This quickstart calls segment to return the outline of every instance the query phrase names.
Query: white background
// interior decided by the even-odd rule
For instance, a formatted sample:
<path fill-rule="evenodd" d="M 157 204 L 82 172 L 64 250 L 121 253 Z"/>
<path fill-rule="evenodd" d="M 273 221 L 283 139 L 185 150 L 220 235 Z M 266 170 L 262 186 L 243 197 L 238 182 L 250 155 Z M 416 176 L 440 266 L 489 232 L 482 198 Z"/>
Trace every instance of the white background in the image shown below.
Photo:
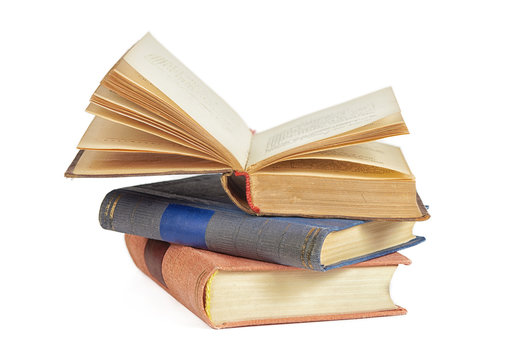
<path fill-rule="evenodd" d="M 0 307 L 0 357 L 6 359 L 29 358 L 189 358 L 255 358 L 269 354 L 285 358 L 438 358 L 445 356 L 503 357 L 504 290 L 502 257 L 505 249 L 504 222 L 503 146 L 505 86 L 504 11 L 497 2 L 436 1 L 412 2 L 403 1 L 295 2 L 254 1 L 156 2 L 146 1 L 6 2 L 1 5 L 1 87 L 2 231 Z M 392 298 L 410 311 L 407 316 L 364 320 L 253 327 L 216 331 L 208 327 L 138 271 L 129 258 L 120 234 L 101 230 L 96 217 L 103 195 L 115 187 L 154 181 L 161 178 L 95 179 L 66 180 L 62 175 L 76 152 L 74 148 L 93 116 L 83 112 L 95 87 L 114 62 L 147 31 L 151 31 L 165 46 L 217 92 L 256 130 L 265 129 L 296 117 L 392 85 L 411 133 L 388 141 L 401 146 L 417 179 L 419 191 L 433 218 L 416 226 L 416 233 L 427 237 L 427 242 L 404 252 L 414 263 L 399 270 L 393 279 Z"/>

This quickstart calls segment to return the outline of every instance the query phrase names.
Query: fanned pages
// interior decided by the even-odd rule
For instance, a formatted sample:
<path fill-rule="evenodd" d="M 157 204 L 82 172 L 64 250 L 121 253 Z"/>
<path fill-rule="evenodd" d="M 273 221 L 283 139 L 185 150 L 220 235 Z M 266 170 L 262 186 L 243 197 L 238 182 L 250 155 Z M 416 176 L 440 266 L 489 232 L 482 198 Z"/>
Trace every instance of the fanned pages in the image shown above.
<path fill-rule="evenodd" d="M 254 135 L 234 110 L 148 33 L 130 49 L 108 72 L 92 96 L 87 111 L 96 116 L 78 145 L 79 152 L 65 174 L 69 177 L 88 177 L 212 173 L 223 173 L 222 183 L 230 197 L 244 210 L 259 215 L 268 214 L 316 217 L 355 217 L 375 219 L 425 219 L 429 216 L 416 193 L 415 179 L 399 149 L 371 141 L 408 133 L 392 88 L 386 88 L 299 118 Z"/>
<path fill-rule="evenodd" d="M 253 167 L 264 165 L 291 155 L 318 151 L 322 149 L 333 148 L 403 133 L 409 133 L 400 114 L 400 110 L 391 88 L 387 88 L 347 102 L 297 119 L 260 133 L 254 136 L 248 161 L 248 166 Z"/>

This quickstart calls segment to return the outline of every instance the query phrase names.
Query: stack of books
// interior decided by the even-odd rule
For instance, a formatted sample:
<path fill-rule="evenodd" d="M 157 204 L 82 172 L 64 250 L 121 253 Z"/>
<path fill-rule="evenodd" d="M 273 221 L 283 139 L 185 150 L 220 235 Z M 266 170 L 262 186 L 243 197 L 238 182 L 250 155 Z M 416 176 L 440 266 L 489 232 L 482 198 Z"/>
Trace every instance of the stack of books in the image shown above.
<path fill-rule="evenodd" d="M 398 250 L 419 244 L 425 238 L 413 235 L 414 222 L 428 219 L 429 215 L 416 190 L 415 179 L 399 148 L 374 140 L 408 133 L 392 89 L 386 88 L 336 106 L 313 113 L 259 133 L 253 133 L 235 111 L 151 36 L 147 33 L 109 71 L 93 95 L 87 110 L 96 116 L 78 145 L 79 151 L 66 173 L 66 177 L 98 177 L 171 174 L 207 174 L 183 179 L 116 189 L 106 195 L 100 207 L 100 223 L 103 228 L 126 234 L 126 244 L 135 264 L 148 276 L 213 328 L 280 323 L 359 318 L 405 314 L 406 310 L 394 304 L 389 293 L 389 284 L 397 266 L 411 263 Z"/>

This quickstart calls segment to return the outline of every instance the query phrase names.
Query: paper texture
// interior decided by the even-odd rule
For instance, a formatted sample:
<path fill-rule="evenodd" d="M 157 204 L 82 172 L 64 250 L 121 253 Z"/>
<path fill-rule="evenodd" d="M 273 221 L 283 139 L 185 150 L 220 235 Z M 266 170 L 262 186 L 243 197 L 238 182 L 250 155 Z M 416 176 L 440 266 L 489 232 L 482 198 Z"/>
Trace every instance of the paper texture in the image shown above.
<path fill-rule="evenodd" d="M 159 153 L 176 154 L 206 159 L 212 161 L 214 159 L 194 149 L 184 146 L 178 144 L 149 133 L 111 121 L 103 119 L 99 117 L 94 118 L 78 145 L 79 149 L 103 150 Z"/>
<path fill-rule="evenodd" d="M 392 114 L 401 112 L 391 88 L 386 88 L 375 92 L 329 108 L 304 116 L 263 132 L 256 134 L 253 138 L 248 162 L 248 166 L 270 157 L 300 146 L 335 136 L 374 122 Z"/>
<path fill-rule="evenodd" d="M 246 124 L 232 108 L 168 51 L 148 33 L 124 55 L 124 60 L 138 72 L 171 99 L 233 154 L 243 167 L 246 164 L 252 135 Z"/>
<path fill-rule="evenodd" d="M 145 153 L 110 151 L 81 150 L 77 155 L 67 171 L 66 176 L 73 177 L 112 177 L 121 176 L 144 175 L 183 174 L 206 173 L 222 173 L 232 170 L 223 165 L 212 161 L 175 154 Z"/>
<path fill-rule="evenodd" d="M 313 174 L 323 174 L 328 172 L 333 176 L 341 176 L 361 178 L 381 177 L 384 178 L 405 178 L 414 179 L 399 147 L 377 142 L 371 142 L 369 143 L 359 144 L 345 147 L 307 154 L 293 156 L 284 161 L 281 161 L 258 171 L 257 173 L 270 173 L 274 174 L 285 173 L 304 175 L 308 173 Z"/>

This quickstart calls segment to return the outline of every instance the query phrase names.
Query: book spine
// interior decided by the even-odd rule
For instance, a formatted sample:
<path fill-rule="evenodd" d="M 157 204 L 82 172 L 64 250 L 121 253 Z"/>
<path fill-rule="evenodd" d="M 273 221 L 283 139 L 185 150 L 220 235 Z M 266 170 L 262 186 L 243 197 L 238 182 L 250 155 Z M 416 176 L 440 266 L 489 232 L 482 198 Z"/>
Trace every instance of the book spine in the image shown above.
<path fill-rule="evenodd" d="M 165 198 L 124 189 L 113 191 L 107 195 L 101 205 L 99 217 L 101 226 L 106 229 L 189 246 L 247 258 L 320 271 L 324 270 L 320 263 L 320 252 L 324 239 L 331 230 L 324 227 L 311 226 L 295 221 L 284 220 L 247 215 L 241 211 L 217 210 L 197 206 L 190 203 L 186 204 L 174 203 Z"/>
<path fill-rule="evenodd" d="M 178 301 L 210 326 L 215 327 L 207 316 L 205 310 L 205 286 L 209 278 L 214 272 L 214 266 L 203 256 L 199 256 L 198 252 L 192 251 L 188 248 L 164 242 L 126 234 L 125 239 L 127 248 L 132 259 L 137 267 Z"/>
<path fill-rule="evenodd" d="M 241 172 L 235 171 L 234 174 L 236 176 L 243 176 L 245 177 L 246 185 L 245 187 L 246 195 L 247 202 L 249 206 L 254 213 L 258 214 L 261 212 L 259 208 L 260 207 L 255 206 L 252 200 L 251 188 L 250 181 L 250 177 L 248 173 L 246 172 Z"/>

